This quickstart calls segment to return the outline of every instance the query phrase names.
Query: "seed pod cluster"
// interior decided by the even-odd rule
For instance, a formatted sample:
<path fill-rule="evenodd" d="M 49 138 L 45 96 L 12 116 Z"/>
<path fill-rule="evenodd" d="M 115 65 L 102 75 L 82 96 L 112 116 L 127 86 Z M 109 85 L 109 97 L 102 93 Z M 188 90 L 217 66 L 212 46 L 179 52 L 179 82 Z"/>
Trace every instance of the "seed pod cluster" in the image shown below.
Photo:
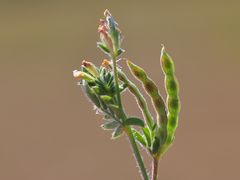
<path fill-rule="evenodd" d="M 142 84 L 144 88 L 150 97 L 151 97 L 152 103 L 155 109 L 157 116 L 157 123 L 159 128 L 160 126 L 161 141 L 163 142 L 167 136 L 167 127 L 166 129 L 167 123 L 167 115 L 164 101 L 161 95 L 160 94 L 158 89 L 156 85 L 153 80 L 149 78 L 149 77 L 144 70 L 140 67 L 134 64 L 130 61 L 128 60 L 127 62 L 128 66 L 132 73 Z"/>
<path fill-rule="evenodd" d="M 172 143 L 174 136 L 174 134 L 178 124 L 178 116 L 180 109 L 179 87 L 175 74 L 175 72 L 174 63 L 172 59 L 167 53 L 163 47 L 162 49 L 161 56 L 160 60 L 163 72 L 164 72 L 165 78 L 165 86 L 167 93 L 167 97 L 168 117 L 168 121 L 167 130 L 168 132 L 166 141 L 166 145 L 170 145 Z"/>

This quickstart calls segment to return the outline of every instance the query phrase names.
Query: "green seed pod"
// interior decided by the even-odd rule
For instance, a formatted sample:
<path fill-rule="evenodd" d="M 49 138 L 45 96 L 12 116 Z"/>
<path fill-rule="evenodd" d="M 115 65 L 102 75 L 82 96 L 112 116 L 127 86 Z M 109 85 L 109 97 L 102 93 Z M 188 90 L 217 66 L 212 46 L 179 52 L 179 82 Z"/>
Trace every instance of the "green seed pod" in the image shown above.
<path fill-rule="evenodd" d="M 172 143 L 174 136 L 174 134 L 178 125 L 178 115 L 180 110 L 180 106 L 179 89 L 178 83 L 174 72 L 175 72 L 174 63 L 171 57 L 168 55 L 163 47 L 162 49 L 160 61 L 161 63 L 162 69 L 165 75 L 165 86 L 167 93 L 168 116 L 168 122 L 167 129 L 168 133 L 166 143 L 166 145 L 170 145 Z"/>
<path fill-rule="evenodd" d="M 179 97 L 173 97 L 169 96 L 167 99 L 168 106 L 168 110 L 170 114 L 174 115 L 178 115 L 178 114 L 180 110 L 180 102 Z"/>
<path fill-rule="evenodd" d="M 179 86 L 176 78 L 174 77 L 176 76 L 171 76 L 167 78 L 165 78 L 165 81 L 167 93 L 171 96 L 174 97 L 178 96 L 179 88 Z"/>
<path fill-rule="evenodd" d="M 137 86 L 127 78 L 127 77 L 119 68 L 118 71 L 118 76 L 121 81 L 125 83 L 129 90 L 135 97 L 137 101 L 139 107 L 143 115 L 145 120 L 148 125 L 148 126 L 152 128 L 154 122 L 152 117 L 148 108 L 148 106 L 144 97 L 141 93 Z"/>
<path fill-rule="evenodd" d="M 161 58 L 161 62 L 162 68 L 163 70 L 166 75 L 173 75 L 175 71 L 174 64 L 173 60 L 171 58 L 165 51 L 164 46 L 162 49 Z"/>
<path fill-rule="evenodd" d="M 161 141 L 166 138 L 167 134 L 167 115 L 164 101 L 161 95 L 160 94 L 158 89 L 154 82 L 148 76 L 144 70 L 140 67 L 134 64 L 130 61 L 127 61 L 128 66 L 132 73 L 142 84 L 144 88 L 150 97 L 151 97 L 152 103 L 154 107 L 157 114 L 157 122 L 159 127 L 161 127 L 161 133 L 162 137 Z"/>

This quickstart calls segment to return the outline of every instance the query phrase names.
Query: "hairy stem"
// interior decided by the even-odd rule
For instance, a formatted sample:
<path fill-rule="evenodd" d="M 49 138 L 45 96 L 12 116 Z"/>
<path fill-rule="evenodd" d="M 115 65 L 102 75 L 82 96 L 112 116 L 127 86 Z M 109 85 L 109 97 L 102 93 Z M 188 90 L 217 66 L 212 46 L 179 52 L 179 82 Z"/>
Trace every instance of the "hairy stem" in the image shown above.
<path fill-rule="evenodd" d="M 127 134 L 131 145 L 133 150 L 133 152 L 139 167 L 141 171 L 142 176 L 144 180 L 149 180 L 149 178 L 143 161 L 142 157 L 140 153 L 136 142 L 133 135 L 132 131 L 130 127 L 126 126 L 125 129 L 126 134 Z M 117 96 L 118 104 L 120 111 L 120 116 L 122 121 L 126 120 L 126 116 L 122 105 L 120 93 L 119 86 L 118 77 L 117 66 L 116 59 L 116 55 L 113 55 L 112 60 L 113 58 L 113 62 L 114 78 L 116 88 L 116 92 Z"/>
<path fill-rule="evenodd" d="M 125 119 L 124 115 L 125 117 L 124 113 L 125 115 L 123 108 L 121 100 L 120 92 L 119 88 L 118 75 L 117 70 L 116 55 L 113 55 L 112 59 L 113 59 L 114 76 L 114 80 L 116 89 L 116 94 L 119 108 L 120 110 L 120 114 L 123 121 Z"/>
<path fill-rule="evenodd" d="M 159 162 L 158 158 L 154 157 L 152 163 L 152 179 L 150 180 L 157 180 L 158 176 L 158 166 Z"/>
<path fill-rule="evenodd" d="M 132 147 L 132 149 L 134 153 L 136 160 L 140 169 L 142 176 L 143 179 L 145 180 L 149 180 L 149 178 L 144 164 L 140 153 L 136 142 L 133 135 L 132 131 L 130 127 L 126 127 L 125 130 L 125 131 L 128 136 L 130 143 Z"/>

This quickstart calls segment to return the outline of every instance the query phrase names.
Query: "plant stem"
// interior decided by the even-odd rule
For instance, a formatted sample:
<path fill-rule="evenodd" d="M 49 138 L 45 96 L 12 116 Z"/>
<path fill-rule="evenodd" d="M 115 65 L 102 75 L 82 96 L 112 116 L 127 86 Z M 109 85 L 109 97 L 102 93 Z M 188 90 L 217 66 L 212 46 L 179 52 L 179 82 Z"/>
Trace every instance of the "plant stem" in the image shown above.
<path fill-rule="evenodd" d="M 158 169 L 159 159 L 155 157 L 154 156 L 152 163 L 152 180 L 157 180 L 158 176 Z"/>
<path fill-rule="evenodd" d="M 133 135 L 131 128 L 127 126 L 125 126 L 125 131 L 128 136 L 129 140 L 133 150 L 133 152 L 139 167 L 141 171 L 142 176 L 144 180 L 149 180 L 149 179 L 144 163 L 140 153 L 136 142 Z M 117 68 L 116 57 L 118 56 L 114 55 L 112 56 L 113 62 L 114 74 L 114 78 L 116 90 L 118 105 L 120 110 L 120 114 L 121 120 L 124 122 L 126 120 L 126 116 L 122 105 L 120 93 L 119 87 L 118 76 Z"/>
<path fill-rule="evenodd" d="M 145 180 L 149 180 L 149 178 L 144 164 L 140 153 L 137 145 L 133 135 L 132 132 L 131 128 L 129 127 L 125 127 L 125 131 L 127 134 L 133 150 L 136 160 L 140 169 L 142 174 L 142 178 Z"/>
<path fill-rule="evenodd" d="M 117 70 L 116 55 L 114 55 L 112 56 L 113 62 L 114 74 L 114 78 L 116 90 L 116 92 L 118 104 L 120 111 L 121 118 L 123 118 L 122 121 L 124 118 L 124 112 L 121 100 L 120 92 L 119 88 L 118 75 Z"/>

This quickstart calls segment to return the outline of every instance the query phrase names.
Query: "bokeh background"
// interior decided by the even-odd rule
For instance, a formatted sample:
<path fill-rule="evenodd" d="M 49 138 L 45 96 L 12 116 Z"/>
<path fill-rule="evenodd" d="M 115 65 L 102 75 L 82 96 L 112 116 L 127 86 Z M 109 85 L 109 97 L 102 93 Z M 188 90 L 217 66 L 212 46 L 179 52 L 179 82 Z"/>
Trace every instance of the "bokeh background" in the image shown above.
<path fill-rule="evenodd" d="M 128 51 L 123 55 L 146 69 L 159 86 L 164 97 L 163 76 L 159 63 L 161 44 L 165 45 L 167 50 L 175 60 L 177 74 L 181 87 L 182 108 L 180 122 L 174 145 L 160 162 L 160 179 L 165 180 L 216 180 L 239 179 L 239 159 L 240 146 L 239 139 L 240 133 L 239 129 L 240 71 L 240 20 L 240 1 L 236 0 L 166 1 L 85 1 L 81 0 L 77 1 L 67 0 L 30 1 L 0 0 L 0 73 L 1 91 L 0 98 L 0 179 L 5 180 L 134 180 L 140 179 L 133 156 L 126 137 L 114 141 L 110 140 L 110 133 L 101 129 L 101 117 L 97 116 L 72 77 L 72 70 L 80 68 L 81 59 L 88 59 L 99 65 L 105 56 L 96 47 L 98 21 L 107 7 L 116 18 L 125 37 L 123 47 Z M 124 101 L 128 113 L 134 115 L 141 115 L 133 99 L 127 92 Z M 145 161 L 150 158 L 145 154 Z M 125 68 L 124 61 L 120 64 Z"/>

